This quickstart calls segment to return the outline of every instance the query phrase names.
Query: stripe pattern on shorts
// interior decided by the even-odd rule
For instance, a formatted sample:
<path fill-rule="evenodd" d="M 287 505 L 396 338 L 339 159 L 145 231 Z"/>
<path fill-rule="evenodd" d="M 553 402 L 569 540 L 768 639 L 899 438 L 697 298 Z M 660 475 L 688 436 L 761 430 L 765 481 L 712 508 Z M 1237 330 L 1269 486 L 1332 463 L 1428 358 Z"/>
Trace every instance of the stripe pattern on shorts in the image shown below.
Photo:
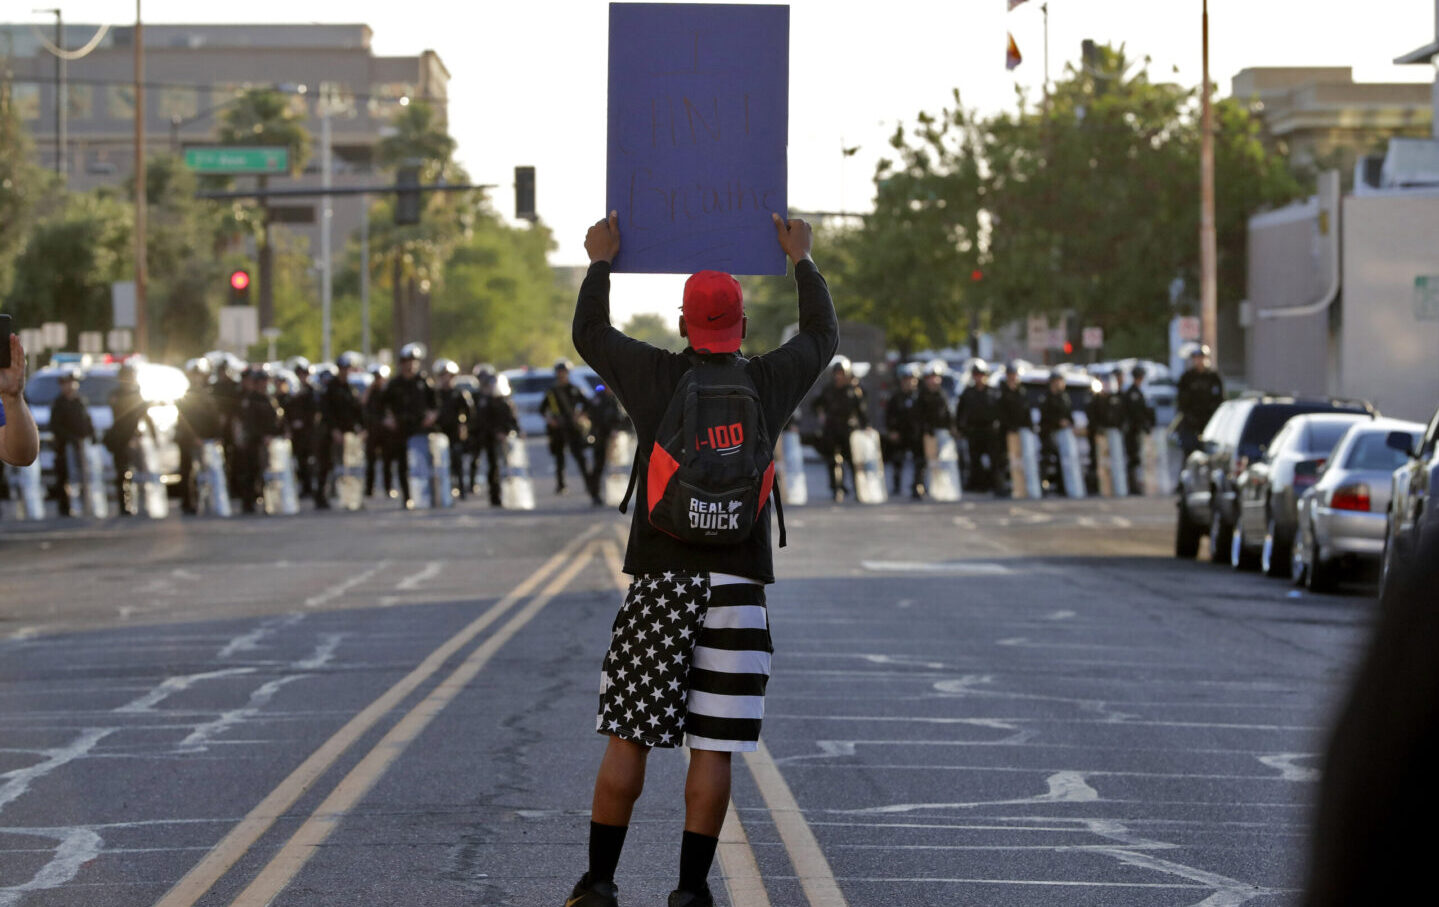
<path fill-rule="evenodd" d="M 750 580 L 716 573 L 710 575 L 710 597 L 694 651 L 689 677 L 688 715 L 685 724 L 685 745 L 695 749 L 740 752 L 756 750 L 764 712 L 764 697 L 771 666 L 772 647 L 763 585 Z"/>

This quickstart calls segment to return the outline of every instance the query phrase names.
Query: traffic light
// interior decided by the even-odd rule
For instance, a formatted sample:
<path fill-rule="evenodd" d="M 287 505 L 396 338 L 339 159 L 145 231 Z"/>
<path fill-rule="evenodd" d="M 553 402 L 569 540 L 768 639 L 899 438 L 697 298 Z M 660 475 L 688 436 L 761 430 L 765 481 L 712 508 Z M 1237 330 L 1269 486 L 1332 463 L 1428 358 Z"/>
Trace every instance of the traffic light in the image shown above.
<path fill-rule="evenodd" d="M 536 209 L 535 168 L 531 166 L 516 166 L 515 171 L 515 218 L 533 221 L 537 218 Z"/>
<path fill-rule="evenodd" d="M 249 271 L 242 269 L 238 269 L 231 272 L 229 279 L 231 305 L 249 305 L 249 289 L 251 281 Z"/>
<path fill-rule="evenodd" d="M 971 272 L 970 278 L 972 282 L 977 283 L 981 282 L 984 278 L 984 274 L 981 268 L 974 268 Z"/>
<path fill-rule="evenodd" d="M 400 225 L 414 225 L 420 223 L 421 203 L 421 194 L 419 190 L 419 168 L 411 166 L 398 168 L 396 181 L 399 188 L 397 193 L 395 207 L 395 224 Z"/>

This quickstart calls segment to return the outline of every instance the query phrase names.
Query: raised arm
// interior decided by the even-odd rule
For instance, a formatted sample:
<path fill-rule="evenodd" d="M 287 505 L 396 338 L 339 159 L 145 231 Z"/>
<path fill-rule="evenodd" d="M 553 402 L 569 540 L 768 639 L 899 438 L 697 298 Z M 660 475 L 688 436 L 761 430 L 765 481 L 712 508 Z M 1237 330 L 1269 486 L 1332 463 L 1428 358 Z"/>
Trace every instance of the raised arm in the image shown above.
<path fill-rule="evenodd" d="M 23 393 L 26 371 L 25 354 L 18 337 L 12 333 L 7 339 L 10 349 L 10 366 L 0 371 L 0 401 L 5 413 L 5 424 L 0 425 L 0 461 L 15 466 L 28 466 L 36 459 L 39 449 L 39 439 L 37 427 L 24 399 Z"/>
<path fill-rule="evenodd" d="M 611 265 L 620 248 L 620 236 L 617 213 L 613 211 L 588 229 L 584 244 L 591 264 L 579 292 L 572 328 L 572 342 L 579 356 L 601 376 L 623 401 L 630 400 L 636 389 L 631 386 L 638 376 L 653 376 L 655 365 L 666 353 L 653 346 L 625 335 L 611 325 L 609 303 L 609 281 Z"/>

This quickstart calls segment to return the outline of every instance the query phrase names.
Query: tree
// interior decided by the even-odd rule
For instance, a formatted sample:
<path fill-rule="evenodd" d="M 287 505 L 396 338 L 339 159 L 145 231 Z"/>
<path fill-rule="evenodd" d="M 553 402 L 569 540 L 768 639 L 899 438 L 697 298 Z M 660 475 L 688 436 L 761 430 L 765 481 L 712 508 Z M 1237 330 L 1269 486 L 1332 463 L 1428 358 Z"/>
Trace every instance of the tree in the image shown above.
<path fill-rule="evenodd" d="M 8 290 L 13 273 L 12 264 L 23 248 L 34 225 L 41 198 L 50 192 L 53 178 L 34 162 L 32 144 L 22 118 L 13 103 L 12 84 L 8 78 L 0 81 L 0 298 Z"/>
<path fill-rule="evenodd" d="M 687 344 L 680 336 L 674 323 L 657 313 L 642 313 L 632 316 L 622 329 L 623 333 L 635 339 L 646 342 L 661 349 L 676 351 L 683 349 Z"/>
<path fill-rule="evenodd" d="M 246 89 L 224 113 L 219 130 L 219 139 L 222 145 L 281 147 L 288 149 L 291 175 L 299 175 L 309 157 L 310 139 L 302 114 L 296 111 L 289 97 L 271 88 Z M 259 319 L 261 328 L 272 326 L 274 320 L 273 261 L 267 200 L 261 195 L 258 206 L 260 233 L 258 271 Z M 257 188 L 263 193 L 268 189 L 269 177 L 261 174 L 257 179 Z"/>

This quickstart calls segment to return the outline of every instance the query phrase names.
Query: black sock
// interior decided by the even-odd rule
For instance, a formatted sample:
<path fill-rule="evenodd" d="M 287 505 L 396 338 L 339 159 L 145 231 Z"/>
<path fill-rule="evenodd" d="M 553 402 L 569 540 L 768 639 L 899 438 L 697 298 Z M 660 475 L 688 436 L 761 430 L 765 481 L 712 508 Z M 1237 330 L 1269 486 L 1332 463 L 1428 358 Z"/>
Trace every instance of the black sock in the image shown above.
<path fill-rule="evenodd" d="M 627 832 L 627 826 L 616 826 L 603 824 L 592 821 L 590 825 L 589 854 L 589 874 L 591 881 L 601 881 L 612 882 Z"/>
<path fill-rule="evenodd" d="M 681 849 L 679 889 L 695 894 L 705 891 L 707 884 L 706 880 L 712 864 L 719 838 L 684 830 Z"/>

